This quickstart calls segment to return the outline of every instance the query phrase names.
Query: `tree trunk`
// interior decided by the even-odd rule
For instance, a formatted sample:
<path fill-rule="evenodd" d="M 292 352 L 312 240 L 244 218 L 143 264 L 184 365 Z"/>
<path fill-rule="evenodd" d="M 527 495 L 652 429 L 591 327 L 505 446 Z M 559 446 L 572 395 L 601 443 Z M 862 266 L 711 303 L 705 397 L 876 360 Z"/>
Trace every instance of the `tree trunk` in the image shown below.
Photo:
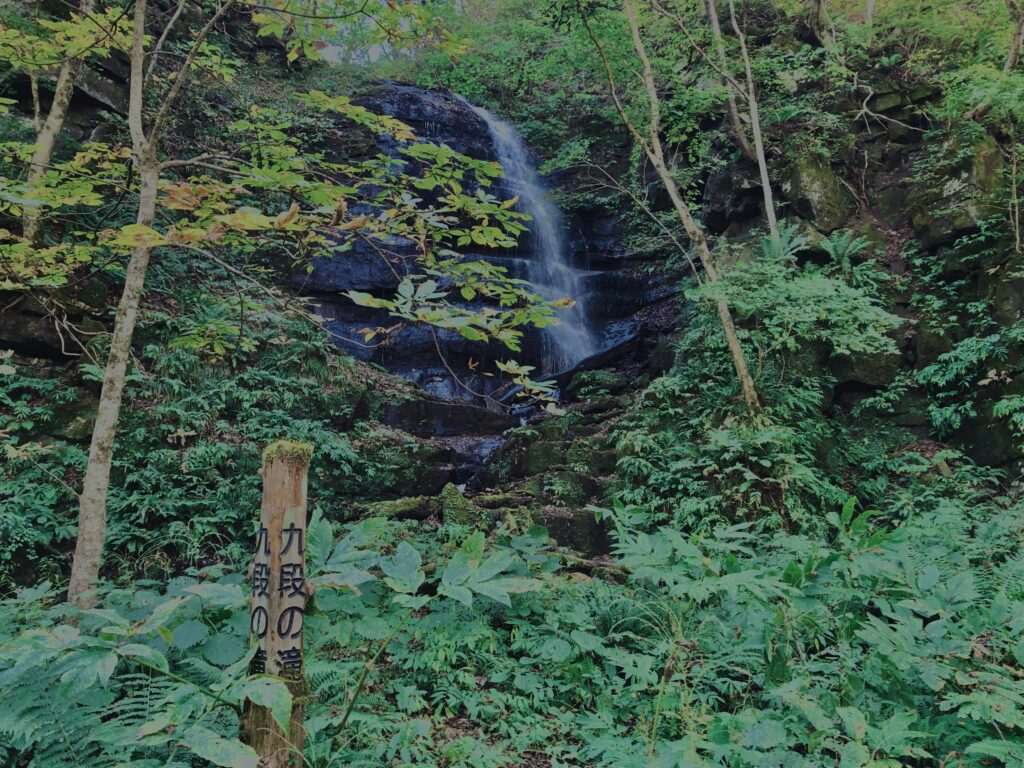
<path fill-rule="evenodd" d="M 1015 69 L 1019 61 L 1022 48 L 1024 44 L 1024 9 L 1014 0 L 1007 0 L 1007 5 L 1011 15 L 1015 22 L 1014 32 L 1007 58 L 1003 67 L 1003 72 L 1008 73 Z M 967 119 L 978 120 L 984 118 L 991 109 L 992 103 L 991 98 L 987 98 L 967 114 Z"/>
<path fill-rule="evenodd" d="M 750 160 L 756 161 L 757 155 L 747 136 L 740 117 L 734 87 L 725 74 L 728 70 L 728 62 L 719 20 L 714 0 L 706 0 L 706 11 L 712 31 L 719 67 L 722 71 L 721 80 L 727 91 L 728 116 L 732 130 L 743 154 Z"/>
<path fill-rule="evenodd" d="M 111 469 L 113 450 L 127 369 L 131 354 L 131 344 L 151 252 L 149 247 L 133 248 L 128 265 L 123 291 L 118 307 L 92 436 L 86 473 L 79 501 L 78 531 L 67 600 L 83 608 L 91 607 L 96 600 L 90 589 L 98 578 L 106 527 L 106 501 Z M 137 224 L 151 226 L 155 216 L 159 170 L 154 158 L 145 155 L 139 162 L 140 190 Z"/>
<path fill-rule="evenodd" d="M 765 212 L 772 242 L 777 251 L 781 253 L 781 240 L 776 216 L 775 207 L 767 165 L 751 63 L 744 36 L 737 22 L 733 0 L 728 0 L 731 24 L 738 39 L 744 66 L 748 104 L 757 161 L 762 185 Z M 715 0 L 708 0 L 712 6 Z"/>
<path fill-rule="evenodd" d="M 698 255 L 709 282 L 714 283 L 719 280 L 713 257 L 704 232 L 693 218 L 680 192 L 679 188 L 662 158 L 650 158 L 665 185 L 673 204 Z M 754 380 L 749 370 L 735 327 L 730 308 L 725 300 L 720 299 L 716 301 L 716 308 L 730 354 L 741 388 L 742 397 L 749 410 L 753 413 L 760 412 L 760 403 Z"/>
<path fill-rule="evenodd" d="M 876 4 L 876 0 L 866 0 L 864 16 L 864 23 L 867 33 L 867 42 L 869 46 L 872 43 L 873 39 L 873 26 Z"/>
<path fill-rule="evenodd" d="M 51 160 L 56 141 L 65 121 L 73 94 L 76 79 L 82 64 L 81 56 L 69 58 L 63 63 L 58 73 L 52 102 L 46 118 L 37 131 L 35 149 L 31 158 L 26 181 L 30 186 L 37 183 L 42 179 Z M 25 204 L 23 218 L 23 235 L 30 243 L 38 243 L 41 233 L 37 206 Z M 79 11 L 84 16 L 91 14 L 96 0 L 81 0 Z"/>
<path fill-rule="evenodd" d="M 105 515 L 115 437 L 133 336 L 151 252 L 150 247 L 137 247 L 132 250 L 123 291 L 118 307 L 93 431 L 87 468 L 79 503 L 78 531 L 67 600 L 81 607 L 91 607 L 96 599 L 89 589 L 98 578 L 106 527 Z M 145 44 L 147 0 L 135 0 L 130 58 L 129 103 L 127 121 L 140 180 L 140 187 L 136 223 L 148 227 L 153 223 L 156 210 L 159 178 L 163 167 L 157 158 L 157 149 L 163 123 L 190 74 L 203 43 L 219 19 L 231 9 L 236 0 L 225 0 L 193 40 L 189 54 L 175 75 L 171 86 L 160 105 L 148 135 L 144 124 Z"/>
<path fill-rule="evenodd" d="M 809 0 L 809 23 L 812 34 L 822 47 L 831 50 L 834 46 L 834 42 L 829 27 L 829 17 L 826 2 L 826 0 Z"/>
<path fill-rule="evenodd" d="M 1010 72 L 1017 66 L 1024 43 L 1024 8 L 1017 8 L 1016 11 L 1017 16 L 1015 29 L 1008 56 L 1003 68 L 1004 72 Z M 1011 10 L 1017 6 L 1011 4 Z"/>
<path fill-rule="evenodd" d="M 662 181 L 688 236 L 697 252 L 709 282 L 713 283 L 719 280 L 712 255 L 703 231 L 693 217 L 666 162 L 660 135 L 660 103 L 652 70 L 640 32 L 636 10 L 633 0 L 623 0 L 635 50 L 642 64 L 641 78 L 644 84 L 650 106 L 650 122 L 647 141 L 643 138 L 629 119 L 614 93 L 614 86 L 610 66 L 606 65 L 616 107 L 624 123 L 637 139 Z M 743 399 L 751 413 L 756 414 L 761 410 L 754 380 L 750 373 L 735 327 L 729 306 L 725 300 L 718 299 L 716 305 L 725 338 L 740 385 Z"/>

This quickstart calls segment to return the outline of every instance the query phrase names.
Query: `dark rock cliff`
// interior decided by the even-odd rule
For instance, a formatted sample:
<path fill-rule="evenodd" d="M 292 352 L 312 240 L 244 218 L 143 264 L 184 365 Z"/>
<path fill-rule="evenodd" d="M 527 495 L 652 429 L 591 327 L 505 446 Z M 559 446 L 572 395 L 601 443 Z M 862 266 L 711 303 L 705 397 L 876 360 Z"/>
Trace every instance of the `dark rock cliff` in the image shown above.
<path fill-rule="evenodd" d="M 412 243 L 396 241 L 377 247 L 354 240 L 346 251 L 315 260 L 311 272 L 295 276 L 295 285 L 305 294 L 315 298 L 338 343 L 357 358 L 381 364 L 389 370 L 415 382 L 433 395 L 448 399 L 476 399 L 472 392 L 489 392 L 495 380 L 469 371 L 469 361 L 483 362 L 479 370 L 492 368 L 492 360 L 512 358 L 537 365 L 538 349 L 536 338 L 528 339 L 522 356 L 495 345 L 483 347 L 456 334 L 408 324 L 395 331 L 384 345 L 371 347 L 361 343 L 360 329 L 395 325 L 385 313 L 358 307 L 342 294 L 349 289 L 386 297 L 396 289 L 401 277 L 416 269 L 412 256 Z M 591 324 L 601 338 L 603 350 L 621 346 L 635 353 L 638 340 L 651 347 L 665 327 L 664 314 L 655 311 L 671 302 L 676 291 L 674 285 L 629 268 L 622 257 L 620 238 L 613 218 L 597 209 L 568 218 L 571 263 L 587 272 L 582 281 Z M 451 92 L 397 83 L 384 83 L 362 103 L 375 111 L 393 116 L 410 125 L 421 140 L 444 145 L 478 159 L 497 159 L 485 122 Z M 483 258 L 506 267 L 515 277 L 525 278 L 529 261 L 538 257 L 524 238 L 520 247 L 507 251 L 478 254 L 465 253 L 467 259 Z M 391 155 L 397 154 L 397 144 L 385 139 L 379 149 Z M 498 194 L 511 199 L 516 192 L 498 187 Z"/>

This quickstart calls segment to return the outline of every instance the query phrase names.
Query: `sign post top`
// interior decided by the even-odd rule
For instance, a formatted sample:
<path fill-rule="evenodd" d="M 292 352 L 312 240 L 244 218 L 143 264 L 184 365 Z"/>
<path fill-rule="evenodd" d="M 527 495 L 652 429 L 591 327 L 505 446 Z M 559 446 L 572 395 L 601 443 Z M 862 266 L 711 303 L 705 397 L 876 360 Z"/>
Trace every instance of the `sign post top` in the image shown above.
<path fill-rule="evenodd" d="M 310 463 L 313 451 L 312 446 L 306 443 L 286 440 L 278 440 L 267 447 L 263 454 L 263 466 L 275 461 L 282 461 L 299 468 L 307 468 Z"/>

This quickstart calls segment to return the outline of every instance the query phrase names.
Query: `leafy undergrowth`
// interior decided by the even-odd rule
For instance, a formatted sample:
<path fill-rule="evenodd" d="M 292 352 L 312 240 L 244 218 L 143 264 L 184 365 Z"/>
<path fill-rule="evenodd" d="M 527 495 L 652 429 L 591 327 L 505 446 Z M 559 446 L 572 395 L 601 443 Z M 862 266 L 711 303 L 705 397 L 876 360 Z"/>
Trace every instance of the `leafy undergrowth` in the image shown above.
<path fill-rule="evenodd" d="M 311 502 L 344 517 L 356 499 L 381 497 L 394 488 L 414 484 L 425 463 L 418 455 L 425 445 L 397 429 L 384 430 L 373 419 L 383 398 L 393 401 L 409 396 L 407 386 L 380 371 L 339 354 L 323 332 L 303 317 L 284 311 L 257 289 L 246 288 L 227 299 L 219 297 L 227 278 L 215 269 L 168 258 L 154 277 L 154 292 L 160 297 L 146 309 L 146 337 L 130 376 L 119 430 L 108 509 L 107 572 L 112 578 L 169 578 L 188 568 L 219 562 L 240 562 L 248 550 L 243 543 L 260 502 L 260 454 L 271 441 L 286 437 L 315 444 L 318 458 L 310 478 Z M 86 357 L 69 367 L 12 357 L 0 379 L 0 435 L 7 458 L 0 467 L 0 495 L 5 513 L 0 520 L 0 584 L 31 583 L 65 573 L 74 542 L 78 487 L 86 461 L 81 424 L 92 424 L 99 371 Z M 201 277 L 195 284 L 183 277 L 190 272 Z"/>
<path fill-rule="evenodd" d="M 336 356 L 313 328 L 250 297 L 244 324 L 230 324 L 239 309 L 177 284 L 172 266 L 158 285 L 174 315 L 150 309 L 148 341 L 134 373 L 111 500 L 111 558 L 100 608 L 78 616 L 43 579 L 62 570 L 73 529 L 72 487 L 83 458 L 79 442 L 45 433 L 69 432 L 64 406 L 78 402 L 88 385 L 89 365 L 72 376 L 13 363 L 3 379 L 9 457 L 2 469 L 7 568 L 34 562 L 40 584 L 0 603 L 0 684 L 7 707 L 0 716 L 0 761 L 9 765 L 254 766 L 254 755 L 238 741 L 239 713 L 246 700 L 268 705 L 284 721 L 291 701 L 277 678 L 249 676 L 247 544 L 258 504 L 258 449 L 283 434 L 313 442 L 309 576 L 319 585 L 306 622 L 306 673 L 310 683 L 305 758 L 309 766 L 765 766 L 1017 766 L 1024 757 L 1024 506 L 1018 490 L 950 450 L 910 451 L 893 431 L 867 438 L 868 420 L 850 426 L 820 409 L 821 379 L 785 378 L 763 390 L 768 418 L 755 424 L 728 414 L 728 371 L 707 323 L 695 320 L 680 341 L 677 367 L 644 388 L 617 428 L 619 461 L 608 504 L 594 509 L 610 528 L 614 552 L 596 568 L 554 550 L 543 529 L 480 531 L 454 521 L 353 520 L 364 501 L 406 481 L 421 445 L 373 423 L 377 397 L 395 397 L 395 384 Z M 844 461 L 821 461 L 826 445 Z M 873 502 L 876 513 L 843 498 Z"/>
<path fill-rule="evenodd" d="M 828 533 L 820 538 L 754 535 L 747 524 L 723 527 L 703 537 L 687 537 L 667 527 L 647 531 L 637 509 L 603 510 L 615 528 L 614 580 L 563 571 L 539 530 L 518 537 L 499 527 L 488 539 L 461 526 L 370 520 L 338 527 L 316 517 L 307 550 L 317 591 L 306 625 L 306 669 L 311 685 L 306 756 L 309 766 L 685 765 L 776 766 L 1019 765 L 1024 756 L 1024 683 L 1017 672 L 1024 655 L 1024 505 L 1002 498 L 988 505 L 938 504 L 893 529 L 851 504 L 828 518 Z M 239 705 L 247 698 L 274 706 L 283 720 L 290 702 L 276 678 L 247 677 L 247 597 L 243 574 L 216 567 L 164 582 L 141 582 L 133 590 L 111 586 L 100 608 L 84 613 L 76 630 L 62 623 L 73 612 L 44 586 L 4 601 L 0 682 L 13 705 L 0 716 L 7 764 L 56 765 L 252 765 L 250 752 L 236 742 Z"/>

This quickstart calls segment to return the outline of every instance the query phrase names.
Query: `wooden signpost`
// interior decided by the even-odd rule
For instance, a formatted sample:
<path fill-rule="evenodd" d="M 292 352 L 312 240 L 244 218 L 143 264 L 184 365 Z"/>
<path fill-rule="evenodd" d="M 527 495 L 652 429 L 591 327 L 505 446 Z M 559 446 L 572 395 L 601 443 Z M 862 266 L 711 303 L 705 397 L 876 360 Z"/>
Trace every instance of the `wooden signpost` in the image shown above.
<path fill-rule="evenodd" d="M 312 452 L 311 445 L 281 440 L 270 445 L 263 455 L 263 497 L 259 529 L 255 541 L 254 560 L 250 573 L 251 598 L 250 629 L 259 646 L 251 668 L 252 673 L 267 673 L 285 678 L 294 698 L 289 733 L 283 732 L 267 708 L 247 703 L 242 722 L 243 738 L 260 755 L 260 768 L 288 768 L 302 765 L 303 724 L 307 687 L 303 671 L 303 627 L 306 604 L 312 593 L 312 585 L 305 580 L 305 564 L 308 468 Z"/>

